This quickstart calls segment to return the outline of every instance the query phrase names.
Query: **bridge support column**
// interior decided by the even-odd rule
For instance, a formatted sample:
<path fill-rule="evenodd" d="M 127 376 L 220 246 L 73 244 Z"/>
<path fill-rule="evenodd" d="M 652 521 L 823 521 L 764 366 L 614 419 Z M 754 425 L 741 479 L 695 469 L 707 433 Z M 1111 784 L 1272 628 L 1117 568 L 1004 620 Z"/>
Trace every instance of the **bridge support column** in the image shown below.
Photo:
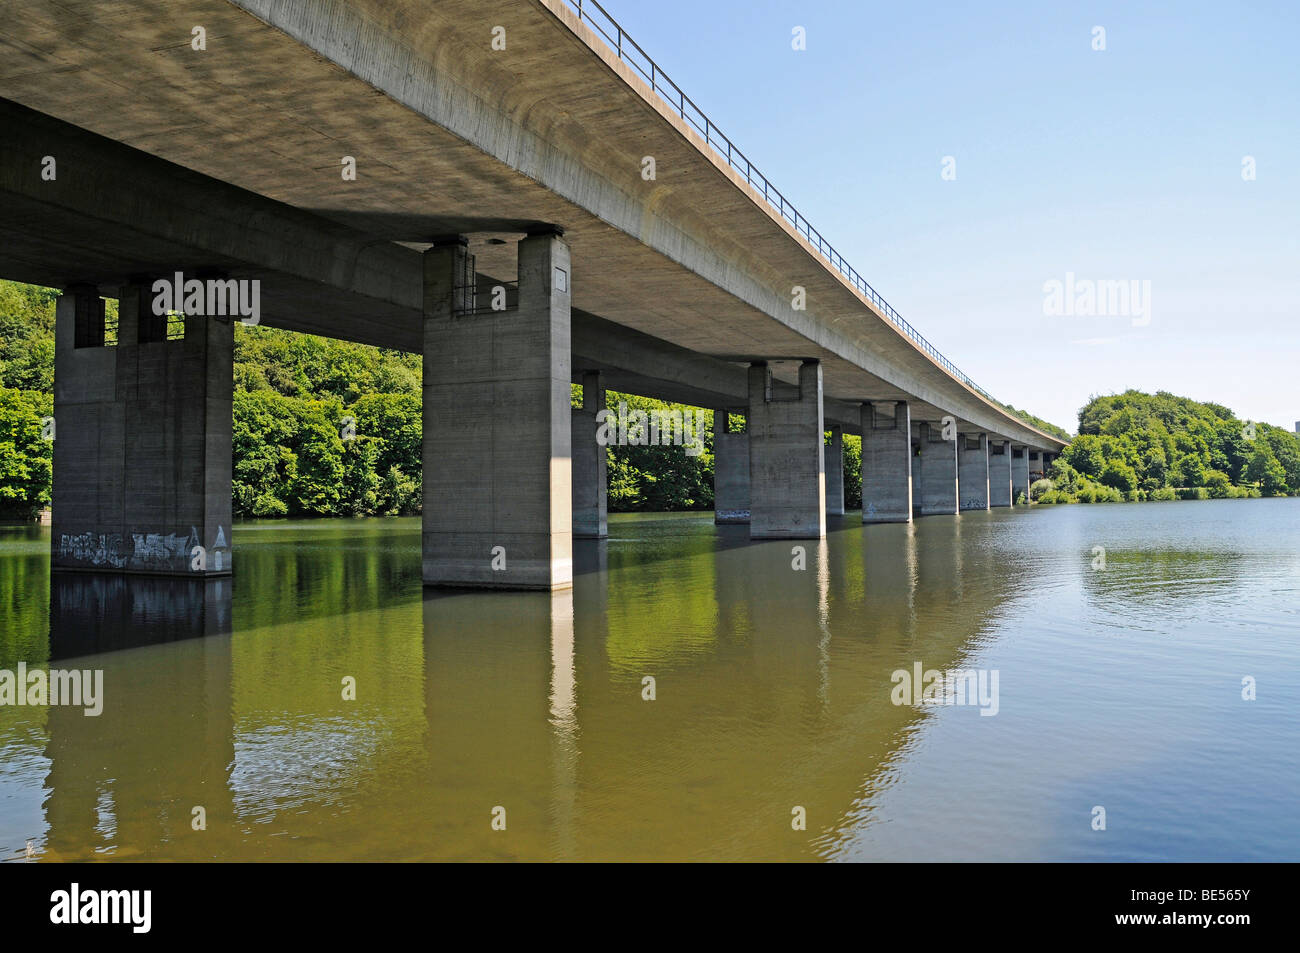
<path fill-rule="evenodd" d="M 1013 502 L 1023 495 L 1025 502 L 1029 503 L 1029 448 L 1012 446 L 1011 451 L 1012 486 L 1012 496 Z"/>
<path fill-rule="evenodd" d="M 730 415 L 726 409 L 715 409 L 714 414 L 714 468 L 715 524 L 750 523 L 750 477 L 749 434 L 745 432 L 738 433 L 730 431 Z"/>
<path fill-rule="evenodd" d="M 583 407 L 571 409 L 572 431 L 572 489 L 573 533 L 575 538 L 606 538 L 608 534 L 607 511 L 607 449 L 596 440 L 598 411 L 606 409 L 605 391 L 599 371 L 583 373 Z"/>
<path fill-rule="evenodd" d="M 52 565 L 57 568 L 118 572 L 139 572 L 202 577 L 230 574 L 233 359 L 233 318 L 187 315 L 182 339 L 167 341 L 167 319 L 153 316 L 151 287 L 133 284 L 120 290 L 118 324 L 115 335 L 106 324 L 104 303 L 93 286 L 71 286 L 57 301 L 54 411 Z"/>
<path fill-rule="evenodd" d="M 518 309 L 474 314 L 472 261 L 462 239 L 436 243 L 424 256 L 423 458 L 423 582 L 432 585 L 558 590 L 572 585 L 572 447 L 570 318 L 571 267 L 568 245 L 556 234 L 536 234 L 518 243 Z"/>
<path fill-rule="evenodd" d="M 816 361 L 806 361 L 800 366 L 798 396 L 791 399 L 775 399 L 770 369 L 764 362 L 754 363 L 749 368 L 749 410 L 747 428 L 749 438 L 751 509 L 751 538 L 824 538 L 826 532 L 823 411 L 821 367 Z"/>
<path fill-rule="evenodd" d="M 989 510 L 989 458 L 987 434 L 958 434 L 958 475 L 960 511 Z"/>
<path fill-rule="evenodd" d="M 1010 507 L 1014 499 L 1012 488 L 1012 458 L 1010 441 L 1006 440 L 989 441 L 988 450 L 989 484 L 989 507 Z"/>
<path fill-rule="evenodd" d="M 826 483 L 826 500 L 827 514 L 841 516 L 845 514 L 844 483 L 843 433 L 841 426 L 831 426 L 830 431 L 830 443 L 824 447 Z"/>
<path fill-rule="evenodd" d="M 922 424 L 918 422 L 912 422 L 909 449 L 912 486 L 912 517 L 921 516 L 922 482 L 922 465 L 921 448 Z"/>
<path fill-rule="evenodd" d="M 909 522 L 912 518 L 913 483 L 910 408 L 906 401 L 865 403 L 861 404 L 862 448 L 862 494 L 863 498 L 862 521 L 866 523 Z"/>
<path fill-rule="evenodd" d="M 922 422 L 919 429 L 920 469 L 920 515 L 956 515 L 958 511 L 958 482 L 957 439 L 944 439 L 942 427 L 928 422 Z"/>

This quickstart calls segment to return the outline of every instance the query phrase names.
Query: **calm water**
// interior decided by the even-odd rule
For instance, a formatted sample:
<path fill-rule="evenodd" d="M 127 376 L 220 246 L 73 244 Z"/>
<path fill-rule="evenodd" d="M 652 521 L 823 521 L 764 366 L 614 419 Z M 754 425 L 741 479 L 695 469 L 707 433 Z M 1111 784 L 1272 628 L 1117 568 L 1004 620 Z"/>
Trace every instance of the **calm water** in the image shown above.
<path fill-rule="evenodd" d="M 807 569 L 792 569 L 792 543 L 749 543 L 746 527 L 714 527 L 709 516 L 613 517 L 609 541 L 577 543 L 577 585 L 562 595 L 421 591 L 418 520 L 241 524 L 235 537 L 237 577 L 209 584 L 48 573 L 48 528 L 0 528 L 0 669 L 29 664 L 104 670 L 104 713 L 93 718 L 72 707 L 0 707 L 0 858 L 85 859 L 801 859 L 1294 860 L 1300 857 L 1300 716 L 1300 499 L 1034 508 L 865 528 L 848 518 L 807 549 Z M 891 703 L 892 672 L 924 668 L 998 670 L 998 714 L 963 705 L 911 707 Z M 1242 677 L 1256 679 L 1257 700 L 1242 700 Z M 191 830 L 193 807 L 205 808 L 207 830 Z M 356 701 L 342 699 L 343 677 L 356 678 Z M 806 810 L 807 831 L 791 829 L 794 807 Z M 1093 830 L 1093 807 L 1106 808 L 1106 830 Z M 506 809 L 506 831 L 490 827 L 496 806 Z M 644 677 L 654 677 L 655 700 L 642 700 Z"/>

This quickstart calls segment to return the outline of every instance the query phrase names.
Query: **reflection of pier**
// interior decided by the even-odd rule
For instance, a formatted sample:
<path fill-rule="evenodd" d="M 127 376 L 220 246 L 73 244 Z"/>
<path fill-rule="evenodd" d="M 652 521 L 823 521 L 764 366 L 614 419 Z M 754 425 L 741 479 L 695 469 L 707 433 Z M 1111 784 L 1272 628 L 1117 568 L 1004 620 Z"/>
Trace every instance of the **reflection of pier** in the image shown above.
<path fill-rule="evenodd" d="M 629 537 L 594 542 L 572 593 L 425 592 L 422 600 L 399 599 L 374 572 L 360 577 L 387 597 L 358 592 L 359 611 L 316 615 L 310 625 L 242 607 L 239 638 L 188 638 L 230 628 L 229 582 L 58 573 L 52 585 L 51 644 L 55 657 L 172 641 L 162 652 L 105 652 L 88 663 L 105 670 L 105 714 L 96 720 L 73 708 L 49 710 L 46 855 L 78 859 L 111 844 L 114 856 L 411 859 L 815 858 L 826 851 L 925 715 L 890 702 L 892 670 L 960 665 L 1023 577 L 979 536 L 998 532 L 986 519 L 963 525 L 967 549 L 945 520 L 831 532 L 825 541 L 721 544 L 711 523 L 674 520 L 625 522 Z M 809 833 L 788 838 L 791 806 L 808 808 Z M 357 676 L 358 701 L 339 702 L 339 674 Z M 208 833 L 189 830 L 194 805 L 207 810 Z M 508 835 L 490 829 L 490 811 L 506 807 Z M 656 699 L 643 700 L 644 677 L 656 681 Z M 803 547 L 806 569 L 793 568 L 793 547 Z M 246 553 L 245 568 L 273 554 Z M 276 560 L 290 557 L 296 550 L 272 546 Z"/>
<path fill-rule="evenodd" d="M 44 811 L 49 830 L 43 852 L 49 859 L 88 860 L 111 846 L 111 856 L 137 860 L 155 856 L 193 860 L 228 856 L 220 849 L 230 841 L 192 830 L 193 807 L 203 807 L 209 829 L 234 824 L 228 781 L 234 756 L 231 693 L 231 641 L 231 580 L 54 572 L 50 578 L 50 657 L 52 664 L 104 670 L 104 709 L 99 717 L 85 717 L 81 708 L 51 706 L 47 712 L 45 757 L 49 760 Z M 165 652 L 142 653 L 126 651 L 160 643 L 178 643 Z"/>
<path fill-rule="evenodd" d="M 54 660 L 218 634 L 231 632 L 231 581 L 227 578 L 140 576 L 67 572 L 50 573 L 50 660 Z"/>

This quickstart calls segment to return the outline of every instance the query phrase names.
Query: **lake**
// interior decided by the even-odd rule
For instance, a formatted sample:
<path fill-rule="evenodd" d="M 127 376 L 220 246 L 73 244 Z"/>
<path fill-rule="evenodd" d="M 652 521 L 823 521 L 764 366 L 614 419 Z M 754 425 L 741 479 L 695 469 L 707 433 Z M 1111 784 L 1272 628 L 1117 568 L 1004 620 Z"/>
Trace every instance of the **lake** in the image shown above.
<path fill-rule="evenodd" d="M 713 526 L 712 514 L 614 515 L 608 540 L 575 542 L 575 588 L 557 594 L 423 590 L 418 519 L 250 522 L 234 528 L 235 576 L 210 582 L 49 572 L 49 527 L 0 527 L 0 668 L 103 671 L 102 714 L 53 704 L 0 706 L 0 858 L 223 860 L 1293 860 L 1300 855 L 1300 498 L 1005 509 L 877 527 L 831 517 L 826 541 L 749 542 L 747 526 Z M 899 695 L 928 672 L 980 675 L 938 688 L 938 705 Z"/>

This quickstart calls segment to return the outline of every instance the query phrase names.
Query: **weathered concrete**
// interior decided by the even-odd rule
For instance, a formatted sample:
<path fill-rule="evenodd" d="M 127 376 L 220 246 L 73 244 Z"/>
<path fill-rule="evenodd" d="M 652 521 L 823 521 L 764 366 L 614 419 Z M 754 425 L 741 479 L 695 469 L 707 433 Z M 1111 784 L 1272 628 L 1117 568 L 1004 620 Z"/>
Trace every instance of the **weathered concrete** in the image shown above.
<path fill-rule="evenodd" d="M 824 446 L 826 483 L 826 503 L 828 515 L 845 515 L 844 482 L 843 427 L 830 426 L 830 443 Z"/>
<path fill-rule="evenodd" d="M 1030 461 L 1028 447 L 1013 445 L 1011 465 L 1012 473 L 1012 494 L 1013 502 L 1023 496 L 1025 503 L 1029 502 L 1030 471 L 1029 466 Z"/>
<path fill-rule="evenodd" d="M 862 521 L 866 523 L 906 522 L 912 519 L 913 496 L 912 429 L 908 402 L 868 402 L 862 405 L 862 489 L 863 498 Z"/>
<path fill-rule="evenodd" d="M 1007 507 L 1012 505 L 1014 498 L 1012 488 L 1012 457 L 1010 440 L 990 440 L 988 446 L 989 507 Z"/>
<path fill-rule="evenodd" d="M 464 315 L 456 307 L 467 264 L 467 249 L 455 241 L 435 245 L 425 255 L 425 337 L 423 391 L 423 577 L 425 584 L 555 590 L 572 585 L 571 389 L 570 384 L 570 261 L 567 244 L 558 236 L 543 234 L 524 238 L 518 245 L 519 294 L 517 310 Z"/>
<path fill-rule="evenodd" d="M 986 433 L 974 434 L 958 433 L 958 488 L 961 511 L 989 510 L 989 466 L 988 437 Z"/>
<path fill-rule="evenodd" d="M 715 523 L 748 523 L 750 519 L 750 478 L 749 437 L 747 432 L 731 432 L 729 414 L 726 409 L 716 409 L 714 413 L 714 467 Z"/>
<path fill-rule="evenodd" d="M 605 391 L 599 371 L 583 373 L 583 407 L 572 409 L 572 477 L 573 533 L 575 538 L 604 538 L 608 537 L 607 518 L 607 449 L 596 440 L 598 428 L 598 412 L 606 408 Z"/>
<path fill-rule="evenodd" d="M 929 422 L 922 422 L 919 429 L 921 489 L 920 514 L 924 516 L 937 515 L 956 515 L 959 509 L 958 484 L 957 445 L 955 439 L 943 439 L 943 425 Z"/>
<path fill-rule="evenodd" d="M 52 565 L 59 568 L 205 576 L 231 573 L 231 442 L 233 382 L 233 326 L 230 319 L 192 315 L 185 318 L 185 337 L 176 341 L 151 340 L 152 296 L 149 288 L 132 285 L 120 290 L 117 346 L 105 346 L 104 304 L 93 287 L 69 289 L 56 303 L 56 345 Z M 142 314 L 147 327 L 141 341 Z"/>
<path fill-rule="evenodd" d="M 820 365 L 810 360 L 800 365 L 800 395 L 794 399 L 775 399 L 768 364 L 757 362 L 749 368 L 750 397 L 747 430 L 749 437 L 751 513 L 751 538 L 823 538 L 826 532 L 823 415 Z"/>

